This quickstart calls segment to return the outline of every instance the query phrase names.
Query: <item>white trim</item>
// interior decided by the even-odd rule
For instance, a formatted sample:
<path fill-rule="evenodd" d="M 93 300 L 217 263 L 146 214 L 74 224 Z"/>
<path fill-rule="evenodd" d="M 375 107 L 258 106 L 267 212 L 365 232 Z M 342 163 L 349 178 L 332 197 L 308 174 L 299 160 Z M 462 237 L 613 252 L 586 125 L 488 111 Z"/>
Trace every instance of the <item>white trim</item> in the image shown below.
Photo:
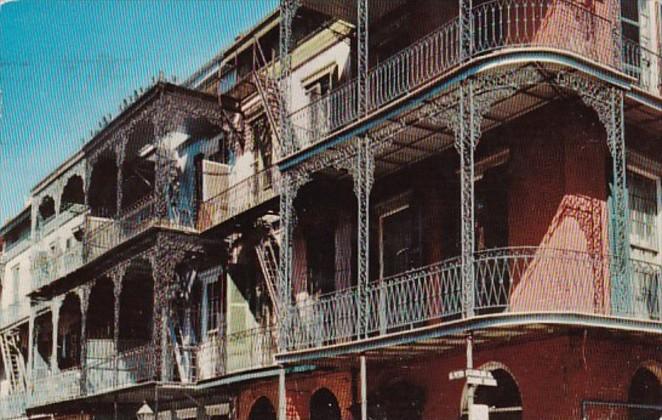
<path fill-rule="evenodd" d="M 662 170 L 662 165 L 640 155 L 633 153 L 629 153 L 628 156 L 632 155 L 634 162 L 627 163 L 626 169 L 631 172 L 655 182 L 656 188 L 656 206 L 657 214 L 655 219 L 656 227 L 655 247 L 653 248 L 638 242 L 632 232 L 630 232 L 630 242 L 632 247 L 645 251 L 652 252 L 656 254 L 654 261 L 649 261 L 656 263 L 662 262 L 662 253 L 660 247 L 661 243 L 660 228 L 662 225 L 662 186 L 661 177 L 658 171 Z M 658 173 L 651 172 L 649 168 L 656 168 Z M 640 165 L 645 166 L 643 169 Z"/>

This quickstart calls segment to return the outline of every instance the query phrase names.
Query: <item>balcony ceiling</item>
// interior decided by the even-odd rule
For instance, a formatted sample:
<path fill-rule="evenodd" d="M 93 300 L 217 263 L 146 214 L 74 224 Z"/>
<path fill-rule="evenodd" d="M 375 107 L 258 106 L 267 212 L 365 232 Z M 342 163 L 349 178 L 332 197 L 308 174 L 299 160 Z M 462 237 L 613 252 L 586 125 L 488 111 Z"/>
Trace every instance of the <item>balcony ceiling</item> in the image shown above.
<path fill-rule="evenodd" d="M 395 117 L 387 120 L 382 124 L 371 131 L 370 138 L 383 138 L 379 135 L 390 127 L 396 127 L 405 121 L 406 128 L 389 137 L 384 138 L 385 143 L 380 149 L 376 156 L 376 176 L 381 177 L 452 147 L 453 143 L 453 135 L 446 122 L 422 117 L 430 108 L 431 101 L 436 101 L 451 92 L 447 91 L 434 98 L 421 102 L 418 106 Z M 539 83 L 521 87 L 517 93 L 495 103 L 487 113 L 482 124 L 482 130 L 483 134 L 505 123 L 545 105 L 565 95 L 551 83 Z M 540 73 L 544 80 L 549 80 L 553 78 L 553 68 L 546 68 L 536 65 L 531 65 Z M 521 68 L 532 66 L 527 64 Z"/>
<path fill-rule="evenodd" d="M 302 0 L 302 6 L 315 11 L 352 23 L 356 23 L 357 9 L 356 0 Z M 408 0 L 369 0 L 368 8 L 370 20 L 378 20 L 388 13 L 406 3 Z"/>
<path fill-rule="evenodd" d="M 648 134 L 650 134 L 655 141 L 662 141 L 662 112 L 629 97 L 626 97 L 624 108 L 626 122 L 634 125 Z M 627 132 L 626 134 L 626 142 L 627 140 Z"/>

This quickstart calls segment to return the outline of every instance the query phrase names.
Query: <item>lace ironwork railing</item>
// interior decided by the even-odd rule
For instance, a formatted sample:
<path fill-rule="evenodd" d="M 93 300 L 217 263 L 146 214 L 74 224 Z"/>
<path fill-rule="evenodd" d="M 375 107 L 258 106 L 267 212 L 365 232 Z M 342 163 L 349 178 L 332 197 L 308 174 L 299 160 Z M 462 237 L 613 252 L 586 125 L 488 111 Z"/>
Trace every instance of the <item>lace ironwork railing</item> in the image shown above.
<path fill-rule="evenodd" d="M 631 297 L 631 301 L 629 314 L 634 317 L 662 321 L 662 266 L 638 260 L 632 259 L 630 267 L 630 282 L 633 286 L 633 292 Z"/>
<path fill-rule="evenodd" d="M 141 200 L 128 209 L 117 219 L 92 217 L 88 219 L 84 242 L 85 250 L 84 259 L 86 263 L 96 258 L 111 249 L 127 241 L 155 225 L 158 221 L 156 218 L 156 206 L 157 200 L 155 195 L 151 194 L 146 196 Z"/>
<path fill-rule="evenodd" d="M 627 317 L 643 320 L 662 320 L 662 266 L 634 260 L 626 264 L 629 288 L 629 296 L 620 296 L 621 290 L 612 286 L 614 258 L 608 255 L 541 247 L 513 247 L 487 250 L 475 253 L 474 260 L 475 284 L 474 297 L 476 316 L 502 312 L 517 313 L 547 312 L 552 313 L 577 313 L 602 316 Z M 289 350 L 313 348 L 396 332 L 434 323 L 441 323 L 462 317 L 462 295 L 461 264 L 458 257 L 373 282 L 363 291 L 356 287 L 302 300 L 289 306 L 289 314 L 293 324 L 287 336 Z M 366 331 L 357 331 L 358 316 L 367 316 Z M 367 308 L 360 308 L 360 293 L 366 293 Z"/>
<path fill-rule="evenodd" d="M 55 253 L 51 254 L 45 251 L 38 251 L 33 260 L 31 268 L 32 276 L 32 290 L 37 289 L 49 284 L 53 281 L 70 273 L 80 267 L 83 263 L 83 243 L 75 241 L 68 249 L 58 249 Z"/>
<path fill-rule="evenodd" d="M 628 39 L 624 38 L 622 42 L 623 66 L 624 72 L 636 80 L 636 85 L 643 90 L 656 95 L 662 94 L 662 55 L 643 47 L 638 43 Z"/>
<path fill-rule="evenodd" d="M 290 316 L 294 324 L 288 336 L 288 341 L 291 348 L 316 347 L 329 344 L 350 341 L 364 335 L 371 335 L 385 332 L 389 330 L 415 326 L 424 321 L 456 316 L 462 311 L 460 266 L 459 259 L 455 258 L 406 272 L 371 283 L 365 291 L 367 297 L 368 307 L 365 312 L 359 310 L 359 289 L 355 287 L 317 297 L 312 296 L 299 302 L 290 308 Z M 367 331 L 357 331 L 358 318 L 362 313 L 367 319 Z"/>
<path fill-rule="evenodd" d="M 279 172 L 276 166 L 272 166 L 268 168 L 247 177 L 233 185 L 219 194 L 201 203 L 198 221 L 198 230 L 205 230 L 224 222 L 250 209 L 268 201 L 276 196 L 279 192 Z"/>
<path fill-rule="evenodd" d="M 202 380 L 234 373 L 251 369 L 255 369 L 269 366 L 273 364 L 273 358 L 276 348 L 276 344 L 273 327 L 257 328 L 228 335 L 226 338 L 215 337 L 206 342 L 199 345 L 196 350 L 196 380 Z"/>
<path fill-rule="evenodd" d="M 4 419 L 19 418 L 25 418 L 26 403 L 28 395 L 26 391 L 11 394 L 0 397 L 0 418 Z"/>
<path fill-rule="evenodd" d="M 155 379 L 158 371 L 157 364 L 156 353 L 152 344 L 138 346 L 118 353 L 111 354 L 106 357 L 88 361 L 86 380 L 86 391 L 88 395 L 92 395 L 132 386 Z"/>
<path fill-rule="evenodd" d="M 75 399 L 81 396 L 81 369 L 76 367 L 41 377 L 37 378 L 33 378 L 31 393 L 28 403 L 28 407 L 36 407 L 59 402 Z"/>
<path fill-rule="evenodd" d="M 475 6 L 472 12 L 473 28 L 471 59 L 504 49 L 529 48 L 533 47 L 568 52 L 618 70 L 622 68 L 622 62 L 638 62 L 637 55 L 652 55 L 646 52 L 626 45 L 624 56 L 621 60 L 614 39 L 619 22 L 615 23 L 578 3 L 566 0 L 492 0 Z M 429 34 L 369 70 L 367 78 L 368 112 L 374 111 L 419 88 L 454 69 L 463 62 L 459 46 L 460 24 L 457 16 Z M 357 109 L 358 100 L 357 79 L 352 79 L 290 114 L 294 135 L 294 144 L 290 154 L 306 148 L 322 140 L 339 129 L 345 127 L 360 118 Z"/>

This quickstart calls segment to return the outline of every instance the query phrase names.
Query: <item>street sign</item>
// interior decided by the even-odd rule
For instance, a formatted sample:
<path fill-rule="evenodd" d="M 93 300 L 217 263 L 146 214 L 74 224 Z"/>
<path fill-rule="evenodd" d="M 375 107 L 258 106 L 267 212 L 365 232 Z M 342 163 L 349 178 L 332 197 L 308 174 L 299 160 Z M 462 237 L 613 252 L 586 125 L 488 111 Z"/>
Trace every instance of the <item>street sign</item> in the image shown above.
<path fill-rule="evenodd" d="M 467 369 L 465 370 L 459 370 L 453 371 L 449 373 L 449 380 L 455 380 L 462 379 L 466 378 L 467 383 L 471 385 L 482 386 L 497 386 L 497 383 L 490 371 L 477 369 Z"/>

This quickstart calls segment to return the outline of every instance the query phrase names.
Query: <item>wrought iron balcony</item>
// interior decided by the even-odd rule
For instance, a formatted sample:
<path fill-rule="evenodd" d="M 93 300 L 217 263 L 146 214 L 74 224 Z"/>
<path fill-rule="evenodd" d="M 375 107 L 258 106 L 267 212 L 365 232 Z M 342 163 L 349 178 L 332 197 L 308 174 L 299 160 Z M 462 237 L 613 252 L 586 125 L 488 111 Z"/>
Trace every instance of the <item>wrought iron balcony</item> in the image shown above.
<path fill-rule="evenodd" d="M 32 379 L 31 390 L 27 403 L 28 407 L 37 407 L 75 399 L 81 397 L 81 369 L 78 367 L 60 371 L 53 374 L 37 377 Z"/>
<path fill-rule="evenodd" d="M 107 340 L 88 340 L 87 351 L 87 363 L 84 371 L 79 367 L 53 372 L 46 371 L 32 380 L 27 406 L 36 407 L 117 391 L 152 381 L 160 377 L 161 367 L 156 356 L 157 352 L 152 343 L 138 345 L 124 341 L 120 342 L 120 351 L 115 351 L 111 338 Z M 161 381 L 183 384 L 194 384 L 199 381 L 210 379 L 243 371 L 271 366 L 276 349 L 276 342 L 273 328 L 269 327 L 244 331 L 224 337 L 213 338 L 202 344 L 195 346 L 169 346 L 167 369 Z M 130 344 L 131 348 L 127 350 L 121 350 Z"/>
<path fill-rule="evenodd" d="M 155 379 L 158 371 L 154 348 L 151 344 L 136 346 L 128 350 L 115 351 L 111 340 L 106 340 L 110 345 L 103 346 L 104 350 L 101 355 L 98 346 L 93 355 L 90 349 L 95 347 L 92 343 L 99 340 L 88 340 L 88 359 L 85 371 L 79 366 L 64 370 L 54 372 L 44 371 L 33 379 L 27 406 L 36 407 L 68 401 L 80 398 L 118 390 Z M 129 342 L 122 342 L 120 347 L 125 347 Z"/>
<path fill-rule="evenodd" d="M 624 38 L 622 47 L 623 55 L 623 70 L 629 76 L 633 77 L 636 81 L 635 83 L 637 87 L 653 95 L 662 95 L 662 57 L 660 54 L 643 47 L 640 44 Z"/>
<path fill-rule="evenodd" d="M 49 284 L 53 281 L 68 274 L 80 267 L 83 263 L 83 243 L 75 241 L 68 249 L 59 249 L 52 254 L 46 251 L 35 251 L 32 261 L 31 269 L 32 277 L 32 289 L 35 290 Z"/>
<path fill-rule="evenodd" d="M 158 209 L 159 199 L 155 194 L 149 194 L 128 209 L 124 210 L 118 218 L 88 217 L 84 238 L 84 263 L 88 263 L 98 257 L 126 242 L 153 227 L 190 231 L 194 229 L 189 223 L 179 219 L 175 211 L 171 210 L 168 215 L 159 215 Z"/>
<path fill-rule="evenodd" d="M 197 346 L 195 359 L 196 365 L 195 379 L 198 381 L 231 374 L 247 370 L 267 367 L 273 365 L 273 356 L 276 351 L 275 329 L 270 328 L 258 328 L 228 335 L 227 337 L 218 337 Z"/>
<path fill-rule="evenodd" d="M 44 220 L 41 220 L 36 231 L 36 239 L 38 240 L 47 236 L 77 216 L 86 213 L 88 209 L 84 204 L 74 203 L 66 203 L 57 215 L 55 214 Z"/>
<path fill-rule="evenodd" d="M 474 316 L 499 313 L 574 313 L 610 317 L 625 317 L 637 319 L 662 321 L 662 267 L 640 261 L 632 261 L 628 264 L 625 284 L 632 285 L 628 293 L 615 289 L 614 258 L 567 250 L 530 247 L 497 249 L 476 253 L 474 267 L 475 284 L 474 297 Z M 367 336 L 374 337 L 433 324 L 439 324 L 463 318 L 461 265 L 458 257 L 375 281 L 362 291 L 355 287 L 329 294 L 290 306 L 289 315 L 293 323 L 288 331 L 287 341 L 289 350 L 299 350 L 352 341 Z M 358 331 L 359 325 L 365 325 L 365 331 Z"/>
<path fill-rule="evenodd" d="M 100 358 L 94 360 L 88 359 L 88 364 L 86 370 L 86 395 L 93 395 L 125 388 L 155 379 L 158 371 L 157 366 L 156 352 L 152 344 L 146 344 Z"/>
<path fill-rule="evenodd" d="M 594 13 L 578 3 L 565 0 L 491 0 L 473 8 L 473 47 L 469 57 L 462 57 L 459 46 L 460 24 L 458 18 L 454 18 L 426 36 L 369 70 L 367 77 L 367 114 L 371 113 L 455 70 L 468 60 L 484 56 L 500 50 L 537 49 L 563 52 L 578 56 L 634 77 L 638 86 L 654 94 L 660 94 L 660 55 L 627 41 L 615 42 L 619 35 L 615 25 L 621 25 Z M 354 78 L 314 101 L 291 113 L 290 117 L 294 138 L 292 149 L 284 152 L 290 155 L 319 142 L 362 117 L 358 112 L 358 81 Z M 621 51 L 617 51 L 617 44 L 622 44 Z"/>
<path fill-rule="evenodd" d="M 84 246 L 84 259 L 86 263 L 92 260 L 143 232 L 155 225 L 157 221 L 155 217 L 156 197 L 150 194 L 142 199 L 132 207 L 124 212 L 122 216 L 118 218 L 110 218 L 92 217 L 88 218 L 85 231 Z"/>
<path fill-rule="evenodd" d="M 249 176 L 231 186 L 219 194 L 200 204 L 198 223 L 198 230 L 203 231 L 226 221 L 248 210 L 266 202 L 278 195 L 279 191 L 279 172 L 276 166 L 272 166 L 266 169 Z"/>

